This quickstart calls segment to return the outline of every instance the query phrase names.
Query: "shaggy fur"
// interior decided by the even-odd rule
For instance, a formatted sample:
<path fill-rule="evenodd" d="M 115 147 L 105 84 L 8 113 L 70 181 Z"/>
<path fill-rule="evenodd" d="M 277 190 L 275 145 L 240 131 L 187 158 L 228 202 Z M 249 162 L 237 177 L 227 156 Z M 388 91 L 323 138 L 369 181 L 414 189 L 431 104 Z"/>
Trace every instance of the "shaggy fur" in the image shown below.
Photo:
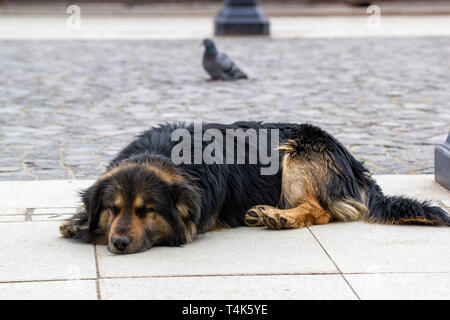
<path fill-rule="evenodd" d="M 278 129 L 280 138 L 279 169 L 275 175 L 260 175 L 261 164 L 210 164 L 173 164 L 171 157 L 172 148 L 179 141 L 171 141 L 171 133 L 178 128 L 187 128 L 193 135 L 194 127 L 183 123 L 161 125 L 145 132 L 119 153 L 96 183 L 81 194 L 84 208 L 71 219 L 63 224 L 60 229 L 64 236 L 84 241 L 106 242 L 110 251 L 117 253 L 132 253 L 146 250 L 156 245 L 181 245 L 193 241 L 196 235 L 215 229 L 242 226 L 265 226 L 272 229 L 295 228 L 334 221 L 348 221 L 363 220 L 369 222 L 396 224 L 450 225 L 450 217 L 445 211 L 428 203 L 402 197 L 390 197 L 384 195 L 365 167 L 350 154 L 343 145 L 323 130 L 308 124 L 265 123 L 255 122 L 237 122 L 231 125 L 203 123 L 203 131 L 212 128 L 218 129 L 225 135 L 225 129 Z M 203 141 L 203 149 L 209 143 Z M 247 157 L 249 148 L 247 140 Z"/>

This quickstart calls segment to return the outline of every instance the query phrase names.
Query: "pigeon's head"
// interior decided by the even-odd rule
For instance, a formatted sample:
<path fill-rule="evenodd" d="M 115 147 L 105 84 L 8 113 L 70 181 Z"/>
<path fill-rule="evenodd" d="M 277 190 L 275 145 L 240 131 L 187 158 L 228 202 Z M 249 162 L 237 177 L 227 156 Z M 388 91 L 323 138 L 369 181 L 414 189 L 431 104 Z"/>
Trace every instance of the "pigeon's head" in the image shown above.
<path fill-rule="evenodd" d="M 215 54 L 216 52 L 216 48 L 214 43 L 213 40 L 209 39 L 210 38 L 205 38 L 203 41 L 203 46 L 204 44 L 207 53 L 210 53 Z"/>

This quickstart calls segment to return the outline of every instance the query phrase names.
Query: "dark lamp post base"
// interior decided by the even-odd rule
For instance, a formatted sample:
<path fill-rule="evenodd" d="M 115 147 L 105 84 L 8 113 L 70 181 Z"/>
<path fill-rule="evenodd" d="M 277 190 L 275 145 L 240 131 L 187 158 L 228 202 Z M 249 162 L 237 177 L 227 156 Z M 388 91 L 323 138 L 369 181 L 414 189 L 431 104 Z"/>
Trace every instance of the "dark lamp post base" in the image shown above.
<path fill-rule="evenodd" d="M 450 190 L 450 132 L 445 143 L 440 145 L 435 148 L 435 180 L 443 186 Z"/>
<path fill-rule="evenodd" d="M 262 10 L 257 4 L 257 1 L 249 0 L 243 0 L 239 1 L 227 0 L 224 7 L 221 8 L 215 20 L 215 35 L 269 35 L 269 22 Z"/>

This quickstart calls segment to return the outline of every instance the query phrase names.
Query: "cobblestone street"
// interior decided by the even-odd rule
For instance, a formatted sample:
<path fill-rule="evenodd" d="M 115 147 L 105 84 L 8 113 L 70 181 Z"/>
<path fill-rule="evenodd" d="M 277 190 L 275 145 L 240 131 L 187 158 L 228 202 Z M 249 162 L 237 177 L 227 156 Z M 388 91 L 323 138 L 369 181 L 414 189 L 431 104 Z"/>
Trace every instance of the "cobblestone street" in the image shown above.
<path fill-rule="evenodd" d="M 215 42 L 250 76 L 251 80 L 226 83 L 209 81 L 201 66 L 202 47 L 200 41 L 189 40 L 67 41 L 0 41 L 0 180 L 86 179 L 98 176 L 111 158 L 135 136 L 150 126 L 163 121 L 198 120 L 228 123 L 239 120 L 306 122 L 321 126 L 342 141 L 355 155 L 378 174 L 433 173 L 435 146 L 445 141 L 450 129 L 450 75 L 449 70 L 450 38 L 431 38 L 377 38 L 280 40 L 251 38 L 219 39 Z"/>

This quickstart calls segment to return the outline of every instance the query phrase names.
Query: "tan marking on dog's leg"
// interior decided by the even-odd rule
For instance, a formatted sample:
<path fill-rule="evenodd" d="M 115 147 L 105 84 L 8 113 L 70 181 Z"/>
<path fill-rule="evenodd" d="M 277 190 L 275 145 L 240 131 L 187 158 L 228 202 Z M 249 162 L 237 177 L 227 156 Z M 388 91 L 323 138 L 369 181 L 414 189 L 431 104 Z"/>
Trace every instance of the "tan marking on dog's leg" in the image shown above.
<path fill-rule="evenodd" d="M 268 228 L 277 230 L 280 229 L 293 229 L 315 225 L 326 224 L 332 220 L 331 214 L 324 210 L 320 206 L 307 202 L 305 202 L 295 208 L 287 209 L 282 209 L 266 206 L 263 211 L 263 219 L 264 223 Z"/>
<path fill-rule="evenodd" d="M 357 221 L 363 219 L 369 215 L 369 211 L 367 207 L 361 202 L 351 199 L 344 199 L 346 198 L 335 201 L 330 201 L 328 205 L 329 209 L 333 216 L 335 220 L 342 221 Z"/>

